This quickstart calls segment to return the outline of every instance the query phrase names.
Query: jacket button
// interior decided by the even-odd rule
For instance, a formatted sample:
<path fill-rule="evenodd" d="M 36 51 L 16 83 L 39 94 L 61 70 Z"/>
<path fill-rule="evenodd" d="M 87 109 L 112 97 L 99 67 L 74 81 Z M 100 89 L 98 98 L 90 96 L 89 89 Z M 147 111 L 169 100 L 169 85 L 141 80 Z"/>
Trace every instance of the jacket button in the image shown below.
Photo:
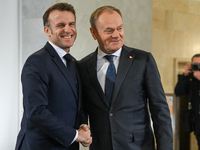
<path fill-rule="evenodd" d="M 113 115 L 113 113 L 109 113 L 109 116 L 112 117 Z"/>

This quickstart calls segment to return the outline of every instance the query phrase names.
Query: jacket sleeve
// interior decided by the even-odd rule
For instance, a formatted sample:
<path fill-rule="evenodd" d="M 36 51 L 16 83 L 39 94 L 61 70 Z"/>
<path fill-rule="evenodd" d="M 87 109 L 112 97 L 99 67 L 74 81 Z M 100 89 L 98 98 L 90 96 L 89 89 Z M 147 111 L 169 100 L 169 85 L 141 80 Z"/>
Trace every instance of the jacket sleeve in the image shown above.
<path fill-rule="evenodd" d="M 166 99 L 164 91 L 162 85 L 159 72 L 158 71 L 156 63 L 152 55 L 149 52 L 146 64 L 145 82 L 145 86 L 149 100 L 149 107 L 153 124 L 153 127 L 156 139 L 157 146 L 157 150 L 173 150 L 173 136 L 171 120 L 169 108 Z"/>
<path fill-rule="evenodd" d="M 176 96 L 179 96 L 189 94 L 189 82 L 188 82 L 190 78 L 192 75 L 193 74 L 189 74 L 188 76 L 181 75 L 181 76 L 175 87 L 175 88 L 174 92 Z"/>
<path fill-rule="evenodd" d="M 83 124 L 88 124 L 88 113 L 86 107 L 86 101 L 85 103 L 86 97 L 84 92 L 82 92 L 82 98 L 80 112 L 80 122 L 81 126 Z M 81 65 L 80 61 L 77 61 L 77 66 L 80 73 L 81 69 L 82 68 L 84 67 L 81 67 Z M 84 88 L 83 85 L 82 88 Z M 83 89 L 82 89 L 83 91 L 85 90 Z M 83 72 L 82 74 L 84 74 Z"/>
<path fill-rule="evenodd" d="M 59 118 L 51 112 L 48 108 L 48 98 L 47 96 L 50 78 L 50 76 L 48 72 L 48 67 L 42 57 L 32 55 L 28 59 L 23 67 L 21 81 L 22 79 L 23 96 L 24 112 L 26 115 L 27 120 L 29 121 L 42 131 L 45 134 L 51 137 L 66 147 L 69 147 L 76 134 L 76 130 L 73 128 L 67 125 L 62 119 L 63 118 Z"/>

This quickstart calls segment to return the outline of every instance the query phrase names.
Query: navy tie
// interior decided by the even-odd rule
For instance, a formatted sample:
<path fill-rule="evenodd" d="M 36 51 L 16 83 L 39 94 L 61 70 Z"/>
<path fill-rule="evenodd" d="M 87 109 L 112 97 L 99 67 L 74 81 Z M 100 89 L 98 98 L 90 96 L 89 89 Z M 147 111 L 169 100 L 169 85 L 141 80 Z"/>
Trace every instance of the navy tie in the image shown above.
<path fill-rule="evenodd" d="M 104 56 L 110 63 L 107 70 L 106 75 L 105 91 L 105 95 L 109 104 L 110 104 L 111 99 L 112 95 L 115 82 L 116 76 L 116 70 L 114 65 L 113 60 L 114 55 L 107 55 L 105 56 Z"/>
<path fill-rule="evenodd" d="M 76 72 L 76 64 L 73 57 L 69 54 L 66 54 L 64 57 L 65 61 L 66 59 L 67 64 L 67 68 L 69 71 L 75 82 L 77 83 Z"/>

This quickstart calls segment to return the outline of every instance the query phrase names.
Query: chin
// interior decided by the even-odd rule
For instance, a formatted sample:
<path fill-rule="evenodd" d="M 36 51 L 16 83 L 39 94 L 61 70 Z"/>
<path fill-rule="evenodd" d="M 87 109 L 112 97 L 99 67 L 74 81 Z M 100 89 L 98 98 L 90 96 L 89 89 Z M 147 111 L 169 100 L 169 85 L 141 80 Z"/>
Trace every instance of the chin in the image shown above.
<path fill-rule="evenodd" d="M 110 48 L 114 50 L 119 50 L 123 45 L 124 44 L 117 44 L 115 45 L 114 45 Z"/>
<path fill-rule="evenodd" d="M 120 49 L 122 47 L 115 47 L 111 49 L 114 51 L 116 51 Z"/>

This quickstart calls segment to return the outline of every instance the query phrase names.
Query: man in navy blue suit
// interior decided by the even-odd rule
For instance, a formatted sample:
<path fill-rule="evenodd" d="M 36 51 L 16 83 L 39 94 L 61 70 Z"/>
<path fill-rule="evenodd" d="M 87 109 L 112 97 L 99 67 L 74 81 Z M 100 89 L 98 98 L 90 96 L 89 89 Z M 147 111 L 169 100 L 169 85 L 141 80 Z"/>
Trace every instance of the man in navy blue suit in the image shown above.
<path fill-rule="evenodd" d="M 85 146 L 89 146 L 92 141 L 89 128 L 83 120 L 85 114 L 80 110 L 81 102 L 81 93 L 80 78 L 76 68 L 76 60 L 69 54 L 70 48 L 74 43 L 77 34 L 76 29 L 76 22 L 75 11 L 72 5 L 65 3 L 57 3 L 48 9 L 43 16 L 44 28 L 44 32 L 49 38 L 49 40 L 44 47 L 30 56 L 25 63 L 23 68 L 21 77 L 23 90 L 23 104 L 24 112 L 21 124 L 21 129 L 17 138 L 16 150 L 79 150 L 79 141 Z M 78 127 L 83 124 L 80 128 Z"/>

